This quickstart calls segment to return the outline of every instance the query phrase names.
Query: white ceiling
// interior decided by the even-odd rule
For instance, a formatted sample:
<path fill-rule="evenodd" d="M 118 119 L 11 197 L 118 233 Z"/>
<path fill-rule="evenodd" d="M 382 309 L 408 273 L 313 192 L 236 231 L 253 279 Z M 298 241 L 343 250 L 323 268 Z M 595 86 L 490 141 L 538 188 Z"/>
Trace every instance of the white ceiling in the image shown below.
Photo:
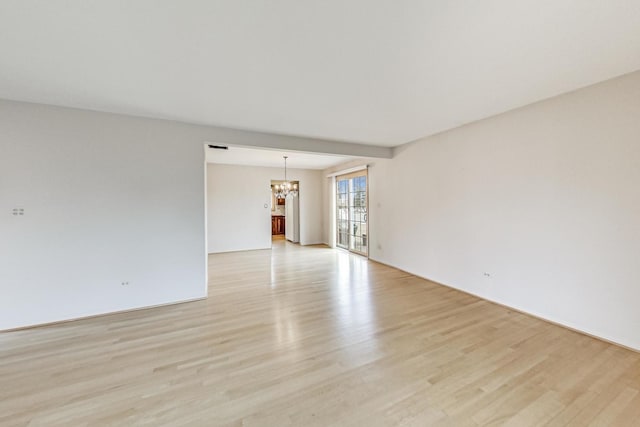
<path fill-rule="evenodd" d="M 324 155 L 309 153 L 241 147 L 230 146 L 227 150 L 213 149 L 206 147 L 206 157 L 207 163 L 272 167 L 282 168 L 284 174 L 284 161 L 283 156 L 288 156 L 287 163 L 287 168 L 296 169 L 325 169 L 354 159 L 355 157 L 331 155 Z M 222 145 L 216 143 L 211 145 Z"/>
<path fill-rule="evenodd" d="M 393 146 L 629 72 L 640 69 L 640 1 L 636 0 L 378 0 L 268 1 L 206 0 L 167 1 L 149 0 L 1 0 L 0 5 L 0 98 L 37 102 L 237 128 L 387 146 Z"/>

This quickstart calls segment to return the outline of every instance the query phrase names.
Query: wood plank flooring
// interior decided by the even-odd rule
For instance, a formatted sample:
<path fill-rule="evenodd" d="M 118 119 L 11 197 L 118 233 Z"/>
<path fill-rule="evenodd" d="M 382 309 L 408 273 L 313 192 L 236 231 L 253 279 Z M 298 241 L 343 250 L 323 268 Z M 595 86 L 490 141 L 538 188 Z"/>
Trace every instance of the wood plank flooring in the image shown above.
<path fill-rule="evenodd" d="M 166 425 L 225 426 L 472 426 L 484 425 L 531 426 L 640 425 L 640 354 L 562 328 L 344 252 L 318 247 L 302 247 L 278 240 L 272 250 L 210 255 L 210 286 L 207 300 L 0 334 L 0 426 Z"/>

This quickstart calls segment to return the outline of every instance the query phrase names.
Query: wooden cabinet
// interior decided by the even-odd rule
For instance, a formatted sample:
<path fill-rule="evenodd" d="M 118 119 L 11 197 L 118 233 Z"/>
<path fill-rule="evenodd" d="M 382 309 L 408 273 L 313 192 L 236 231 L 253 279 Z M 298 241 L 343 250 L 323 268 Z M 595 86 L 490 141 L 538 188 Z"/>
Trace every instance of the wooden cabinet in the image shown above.
<path fill-rule="evenodd" d="M 285 217 L 280 215 L 275 215 L 273 216 L 272 217 L 272 235 L 278 235 L 285 234 Z"/>

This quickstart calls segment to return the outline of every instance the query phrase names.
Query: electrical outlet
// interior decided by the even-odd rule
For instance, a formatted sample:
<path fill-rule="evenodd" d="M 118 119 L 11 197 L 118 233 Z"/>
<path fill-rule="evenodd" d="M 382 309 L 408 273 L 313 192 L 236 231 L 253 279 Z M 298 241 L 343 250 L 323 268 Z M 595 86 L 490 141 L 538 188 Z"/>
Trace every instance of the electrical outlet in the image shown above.
<path fill-rule="evenodd" d="M 485 278 L 491 278 L 491 274 L 487 272 L 484 272 L 483 275 Z"/>
<path fill-rule="evenodd" d="M 127 281 L 123 282 L 121 282 L 121 285 L 124 286 L 128 286 L 129 284 L 129 282 Z"/>

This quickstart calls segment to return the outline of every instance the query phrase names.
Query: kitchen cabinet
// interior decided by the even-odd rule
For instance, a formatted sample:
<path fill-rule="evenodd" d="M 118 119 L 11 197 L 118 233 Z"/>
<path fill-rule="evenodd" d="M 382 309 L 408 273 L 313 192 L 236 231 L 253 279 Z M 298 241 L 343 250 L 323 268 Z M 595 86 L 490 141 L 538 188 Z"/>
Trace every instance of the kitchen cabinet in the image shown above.
<path fill-rule="evenodd" d="M 273 215 L 272 218 L 272 235 L 278 235 L 285 234 L 285 217 L 282 215 Z"/>

